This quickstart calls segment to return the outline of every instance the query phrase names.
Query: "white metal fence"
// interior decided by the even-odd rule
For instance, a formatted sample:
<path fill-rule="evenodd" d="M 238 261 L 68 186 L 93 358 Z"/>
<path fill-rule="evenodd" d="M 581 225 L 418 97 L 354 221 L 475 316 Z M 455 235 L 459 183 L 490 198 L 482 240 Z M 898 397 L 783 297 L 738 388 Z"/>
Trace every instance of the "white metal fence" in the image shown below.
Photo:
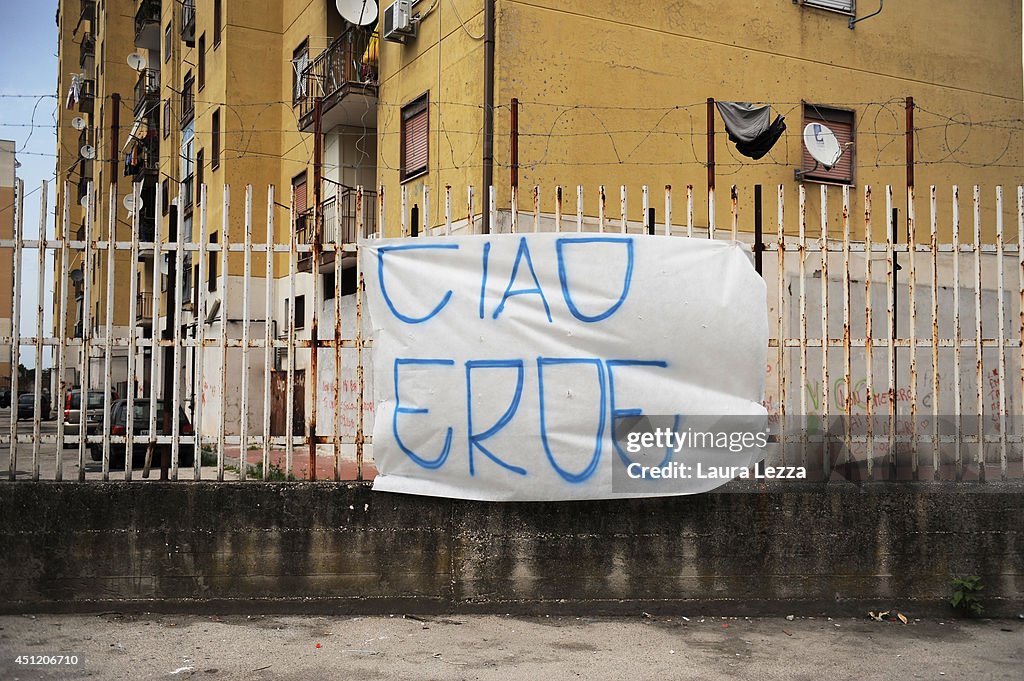
<path fill-rule="evenodd" d="M 106 220 L 95 219 L 96 195 L 87 191 L 84 235 L 72 240 L 67 206 L 55 226 L 42 219 L 34 238 L 26 238 L 19 206 L 13 239 L 0 240 L 0 256 L 13 259 L 11 332 L 0 341 L 12 354 L 10 429 L 0 437 L 0 456 L 8 455 L 8 479 L 55 480 L 149 477 L 152 466 L 171 479 L 362 479 L 372 476 L 372 340 L 364 333 L 363 280 L 355 243 L 329 240 L 332 234 L 372 236 L 387 216 L 385 187 L 344 197 L 353 210 L 332 211 L 330 229 L 319 230 L 314 207 L 309 240 L 298 234 L 294 208 L 283 231 L 275 222 L 275 190 L 266 190 L 266 224 L 254 224 L 252 186 L 244 191 L 243 219 L 232 229 L 231 188 L 224 187 L 220 225 L 208 224 L 207 187 L 200 187 L 194 215 L 178 213 L 175 240 L 141 241 L 141 186 L 135 186 L 130 241 L 110 237 L 120 199 L 111 187 Z M 932 189 L 922 202 L 909 189 L 904 239 L 894 238 L 893 189 L 885 187 L 881 201 L 865 188 L 798 185 L 795 189 L 777 186 L 773 229 L 763 229 L 761 205 L 743 215 L 733 186 L 726 224 L 718 224 L 713 190 L 697 225 L 693 187 L 677 192 L 665 187 L 660 219 L 656 217 L 654 192 L 641 188 L 639 220 L 631 220 L 628 188 L 620 186 L 613 216 L 604 186 L 597 188 L 587 212 L 583 187 L 577 187 L 575 212 L 566 215 L 562 187 L 551 191 L 553 211 L 542 211 L 542 191 L 512 192 L 509 209 L 498 209 L 492 190 L 487 208 L 493 231 L 610 231 L 746 241 L 751 245 L 768 286 L 769 348 L 765 402 L 778 433 L 773 460 L 808 465 L 826 478 L 856 474 L 868 479 L 979 479 L 1023 477 L 1024 429 L 1024 188 L 1017 187 L 1015 211 L 998 187 L 982 220 L 983 197 L 977 187 L 967 202 L 972 218 L 962 221 L 958 188 Z M 407 224 L 410 197 L 402 187 L 397 234 L 442 235 L 480 231 L 481 217 L 472 187 L 463 194 L 446 189 L 439 219 L 431 220 L 429 188 L 420 196 L 422 225 Z M 23 319 L 24 263 L 29 257 L 38 261 L 33 318 Z M 101 409 L 66 410 L 68 389 L 99 390 Z M 17 358 L 51 369 L 49 384 L 38 369 L 27 386 L 19 378 Z M 54 408 L 51 421 L 38 406 L 19 420 L 19 393 Z M 127 285 L 129 323 L 116 323 L 116 291 Z M 55 297 L 43 289 L 49 268 L 66 293 Z M 673 202 L 685 201 L 682 221 L 673 218 Z M 815 221 L 807 217 L 811 197 L 821 213 Z M 54 325 L 46 329 L 43 311 L 52 305 Z M 104 301 L 102 318 L 94 319 L 98 300 Z M 786 206 L 786 195 L 798 197 L 795 208 Z M 153 214 L 163 213 L 158 191 Z M 45 216 L 46 183 L 39 198 Z M 864 215 L 853 215 L 855 199 Z M 1006 215 L 1016 222 L 1008 234 Z"/>

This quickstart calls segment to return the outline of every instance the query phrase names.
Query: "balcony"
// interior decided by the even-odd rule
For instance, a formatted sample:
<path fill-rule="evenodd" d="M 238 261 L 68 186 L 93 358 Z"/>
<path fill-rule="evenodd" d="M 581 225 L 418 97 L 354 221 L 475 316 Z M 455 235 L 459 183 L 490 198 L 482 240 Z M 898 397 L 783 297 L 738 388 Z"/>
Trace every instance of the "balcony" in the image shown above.
<path fill-rule="evenodd" d="M 93 145 L 91 132 L 92 132 L 91 127 L 87 126 L 80 131 L 78 139 L 78 150 L 87 145 Z"/>
<path fill-rule="evenodd" d="M 357 227 L 358 203 L 357 190 L 353 188 L 345 188 L 340 197 L 340 205 L 335 196 L 321 202 L 322 221 L 320 236 L 320 244 L 347 244 L 356 243 L 359 239 L 372 236 L 376 230 L 376 192 L 367 190 L 362 191 L 362 235 L 358 234 Z M 311 208 L 297 216 L 295 226 L 298 244 L 313 244 L 315 217 Z M 337 254 L 333 251 L 321 253 L 319 267 L 320 271 L 330 270 Z M 312 253 L 299 253 L 298 270 L 307 272 L 312 270 Z M 355 253 L 342 253 L 343 266 L 354 259 Z"/>
<path fill-rule="evenodd" d="M 190 47 L 194 47 L 195 42 L 196 20 L 196 12 L 194 0 L 182 0 L 181 5 L 181 36 L 183 41 Z"/>
<path fill-rule="evenodd" d="M 378 59 L 379 41 L 377 35 L 361 27 L 350 27 L 302 71 L 296 96 L 299 109 L 299 130 L 310 133 L 314 128 L 314 111 L 317 98 L 322 98 L 322 131 L 339 125 L 363 125 L 376 128 L 376 106 L 378 90 Z"/>
<path fill-rule="evenodd" d="M 160 93 L 160 71 L 155 69 L 148 68 L 140 71 L 135 87 L 134 94 L 135 94 L 134 113 L 137 118 L 143 110 L 148 110 L 156 108 L 159 101 Z"/>
<path fill-rule="evenodd" d="M 95 81 L 88 78 L 82 82 L 79 94 L 78 108 L 80 113 L 87 114 L 91 116 L 94 112 L 94 103 Z"/>
<path fill-rule="evenodd" d="M 79 178 L 77 185 L 77 194 L 76 194 L 79 205 L 87 195 L 89 182 L 92 178 L 81 175 Z"/>
<path fill-rule="evenodd" d="M 140 0 L 135 15 L 135 47 L 151 50 L 159 50 L 161 33 L 160 28 L 160 22 L 161 4 L 160 0 Z"/>
<path fill-rule="evenodd" d="M 159 137 L 157 129 L 149 129 L 143 138 L 136 140 L 135 145 L 126 159 L 125 165 L 126 175 L 132 176 L 135 182 L 144 182 L 146 177 L 155 177 L 159 170 Z"/>
<path fill-rule="evenodd" d="M 94 68 L 95 46 L 95 37 L 90 31 L 83 34 L 82 42 L 80 44 L 80 68 L 85 71 L 90 71 Z M 87 69 L 86 64 L 91 64 Z"/>
<path fill-rule="evenodd" d="M 153 304 L 153 296 L 151 292 L 137 292 L 135 309 L 136 321 L 140 326 L 151 326 L 152 322 Z"/>
<path fill-rule="evenodd" d="M 89 22 L 91 26 L 95 22 L 96 0 L 81 0 L 81 11 L 79 19 L 79 26 L 83 22 Z"/>

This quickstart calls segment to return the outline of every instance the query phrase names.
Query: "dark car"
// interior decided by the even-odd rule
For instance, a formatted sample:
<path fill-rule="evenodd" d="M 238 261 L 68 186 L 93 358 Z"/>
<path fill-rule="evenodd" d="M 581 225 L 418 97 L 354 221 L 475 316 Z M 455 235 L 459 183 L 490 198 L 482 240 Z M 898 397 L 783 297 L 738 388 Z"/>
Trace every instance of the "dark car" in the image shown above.
<path fill-rule="evenodd" d="M 11 406 L 11 390 L 8 388 L 0 388 L 0 408 L 7 408 Z"/>
<path fill-rule="evenodd" d="M 18 399 L 18 405 L 17 420 L 33 418 L 37 407 L 42 420 L 48 420 L 50 417 L 50 407 L 49 400 L 44 396 L 37 397 L 32 393 L 22 393 Z"/>
<path fill-rule="evenodd" d="M 82 405 L 82 390 L 75 388 L 67 391 L 65 396 L 63 413 L 64 427 L 64 433 L 68 436 L 79 436 Z M 85 415 L 87 434 L 92 435 L 97 434 L 102 426 L 104 407 L 104 392 L 100 390 L 88 390 L 86 402 Z M 113 403 L 119 397 L 112 391 L 107 398 L 108 403 Z M 76 445 L 65 443 L 65 447 L 72 447 Z"/>
<path fill-rule="evenodd" d="M 150 400 L 143 398 L 134 400 L 133 435 L 137 438 L 144 438 L 148 436 L 150 423 Z M 127 436 L 127 422 L 128 400 L 120 399 L 111 404 L 110 436 Z M 124 466 L 126 444 L 110 442 L 110 461 L 112 467 Z M 191 467 L 194 463 L 194 444 L 179 443 L 179 467 Z M 148 445 L 144 440 L 133 442 L 132 457 L 132 467 L 139 467 L 143 465 Z M 179 434 L 183 436 L 194 434 L 192 425 L 184 410 L 179 408 Z M 164 429 L 164 418 L 166 411 L 158 400 L 156 422 L 158 435 L 171 435 L 170 429 Z M 101 443 L 90 443 L 90 454 L 93 461 L 102 461 L 103 444 Z M 158 450 L 154 448 L 154 465 L 159 463 Z"/>

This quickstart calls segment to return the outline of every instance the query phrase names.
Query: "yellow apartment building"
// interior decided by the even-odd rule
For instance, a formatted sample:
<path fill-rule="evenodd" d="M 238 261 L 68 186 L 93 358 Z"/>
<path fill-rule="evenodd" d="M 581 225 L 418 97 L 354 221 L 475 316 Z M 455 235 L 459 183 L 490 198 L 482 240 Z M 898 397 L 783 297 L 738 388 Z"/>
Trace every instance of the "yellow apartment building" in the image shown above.
<path fill-rule="evenodd" d="M 787 204 L 795 218 L 796 180 L 803 172 L 810 215 L 817 215 L 819 183 L 853 187 L 855 214 L 860 214 L 861 187 L 871 184 L 877 201 L 885 184 L 892 184 L 901 217 L 906 207 L 906 97 L 914 98 L 915 178 L 918 216 L 926 209 L 929 184 L 938 185 L 944 214 L 948 219 L 950 186 L 958 183 L 966 199 L 972 184 L 982 185 L 986 229 L 991 231 L 995 184 L 1013 186 L 1024 180 L 1024 141 L 1020 3 L 1013 0 L 986 2 L 984 11 L 956 0 L 909 0 L 881 5 L 874 0 L 774 0 L 620 3 L 577 0 L 422 0 L 410 3 L 411 28 L 384 41 L 381 55 L 378 177 L 386 188 L 406 186 L 408 212 L 424 210 L 424 189 L 429 189 L 431 226 L 442 222 L 444 186 L 458 187 L 456 215 L 465 215 L 465 185 L 477 185 L 477 213 L 484 200 L 480 188 L 489 165 L 499 207 L 508 208 L 511 180 L 511 101 L 518 98 L 519 208 L 532 209 L 532 186 L 542 187 L 542 211 L 554 212 L 554 185 L 563 185 L 567 215 L 576 213 L 576 185 L 584 186 L 585 215 L 597 216 L 598 186 L 606 185 L 610 215 L 619 214 L 619 185 L 627 185 L 631 219 L 639 221 L 641 185 L 648 185 L 661 222 L 665 184 L 673 187 L 678 222 L 684 222 L 685 187 L 694 185 L 696 225 L 707 226 L 707 100 L 758 102 L 785 116 L 787 131 L 766 156 L 757 161 L 739 154 L 724 132 L 721 116 L 713 114 L 718 223 L 729 224 L 729 186 L 739 185 L 740 213 L 751 215 L 752 185 L 761 183 L 772 202 L 764 209 L 773 231 L 775 186 L 787 184 Z M 825 121 L 849 145 L 842 164 L 830 173 L 812 172 L 800 140 L 806 122 Z M 429 147 L 407 168 L 402 149 L 419 149 L 407 135 L 425 102 L 428 123 L 414 131 Z M 401 205 L 392 192 L 388 202 L 388 229 L 395 234 Z M 493 146 L 488 151 L 483 113 L 493 105 Z M 493 38 L 493 61 L 486 60 L 489 38 Z M 492 29 L 488 31 L 486 6 L 492 6 Z M 840 204 L 840 190 L 833 188 L 831 203 Z M 829 229 L 841 228 L 837 209 Z M 485 101 L 489 80 L 494 96 Z"/>
<path fill-rule="evenodd" d="M 0 239 L 13 239 L 15 222 L 23 192 L 20 181 L 16 176 L 15 141 L 0 140 Z M 10 388 L 12 371 L 17 365 L 13 363 L 10 346 L 6 344 L 0 348 L 0 388 Z M 10 336 L 12 329 L 13 298 L 9 295 L 2 295 L 0 299 L 0 335 Z M 0 257 L 0 280 L 7 291 L 13 291 L 13 252 L 5 248 Z"/>
<path fill-rule="evenodd" d="M 453 215 L 467 215 L 467 186 L 474 185 L 473 230 L 484 228 L 487 181 L 495 186 L 496 231 L 507 229 L 514 169 L 521 210 L 532 210 L 532 188 L 537 185 L 546 222 L 556 210 L 554 186 L 562 185 L 566 216 L 576 213 L 576 186 L 583 186 L 583 212 L 590 223 L 598 214 L 598 186 L 606 186 L 608 216 L 618 217 L 619 185 L 628 189 L 628 218 L 641 223 L 641 189 L 646 184 L 658 222 L 664 220 L 663 188 L 674 187 L 675 225 L 685 224 L 685 188 L 692 184 L 694 227 L 708 226 L 709 159 L 714 158 L 717 226 L 729 223 L 729 186 L 738 185 L 740 214 L 751 216 L 752 184 L 765 186 L 766 231 L 775 231 L 774 187 L 786 184 L 787 230 L 795 230 L 797 181 L 808 190 L 808 215 L 817 215 L 818 186 L 830 186 L 829 231 L 840 231 L 839 187 L 851 187 L 853 215 L 860 215 L 862 186 L 894 185 L 894 208 L 906 215 L 908 98 L 913 98 L 914 169 L 919 217 L 927 208 L 928 186 L 939 186 L 942 233 L 947 237 L 950 185 L 982 185 L 984 230 L 991 233 L 994 186 L 1024 183 L 1021 6 L 1014 0 L 993 0 L 982 13 L 954 0 L 911 0 L 879 6 L 872 0 L 750 0 L 744 3 L 629 3 L 535 0 L 414 0 L 371 4 L 378 17 L 361 25 L 342 16 L 333 0 L 64 0 L 60 1 L 60 93 L 70 101 L 58 118 L 59 159 L 58 215 L 67 203 L 71 233 L 84 236 L 86 211 L 79 203 L 89 179 L 100 188 L 92 214 L 94 239 L 106 232 L 111 178 L 122 198 L 135 180 L 142 183 L 140 238 L 158 237 L 164 250 L 158 260 L 144 253 L 135 272 L 124 250 L 116 258 L 114 324 L 135 328 L 140 337 L 171 333 L 169 311 L 184 338 L 241 337 L 247 318 L 250 338 L 308 338 L 314 311 L 321 329 L 332 327 L 335 281 L 342 292 L 342 327 L 352 329 L 353 259 L 300 254 L 293 292 L 287 255 L 274 257 L 268 312 L 260 249 L 251 256 L 248 287 L 242 250 L 230 252 L 225 272 L 219 251 L 210 252 L 202 264 L 195 243 L 242 245 L 248 212 L 253 243 L 264 243 L 269 220 L 275 244 L 323 242 L 353 242 L 359 220 L 366 235 L 377 229 L 375 204 L 380 187 L 386 195 L 385 234 L 395 237 L 403 224 L 436 228 L 444 223 L 445 188 L 453 187 Z M 220 349 L 189 351 L 181 369 L 186 405 L 226 390 L 229 434 L 242 409 L 240 376 L 246 374 L 250 424 L 262 421 L 263 352 L 253 352 L 245 372 L 237 348 L 231 348 L 222 386 Z M 709 100 L 761 102 L 786 119 L 787 130 L 762 159 L 738 154 Z M 76 334 L 105 321 L 106 265 L 101 256 L 88 268 L 76 260 L 55 298 Z M 844 143 L 844 161 L 829 172 L 815 166 L 802 149 L 802 129 L 812 122 L 826 123 Z M 317 382 L 307 380 L 309 352 L 295 352 L 296 417 L 310 412 L 309 397 L 339 378 L 321 362 Z M 152 356 L 142 348 L 134 381 L 142 395 L 156 385 Z M 274 397 L 284 394 L 287 353 L 273 352 Z M 128 213 L 117 198 L 117 239 L 130 239 Z M 184 286 L 169 307 L 167 278 L 178 270 Z M 170 258 L 180 224 L 184 250 Z M 208 186 L 204 223 L 198 187 Z M 137 300 L 128 301 L 130 277 L 136 277 Z M 517 135 L 513 135 L 512 100 L 517 100 Z M 274 419 L 283 415 L 283 403 L 273 403 Z M 122 96 L 116 122 L 113 94 Z M 254 187 L 247 209 L 246 185 Z"/>
<path fill-rule="evenodd" d="M 104 241 L 112 234 L 116 240 L 131 240 L 131 218 L 124 199 L 132 192 L 132 177 L 124 174 L 125 140 L 133 122 L 131 110 L 138 73 L 126 63 L 124 45 L 131 45 L 134 28 L 131 14 L 111 8 L 111 1 L 65 0 L 58 4 L 58 90 L 61 103 L 57 111 L 57 196 L 57 237 L 64 238 L 63 214 L 67 214 L 67 236 L 74 240 Z M 81 251 L 72 253 L 68 265 L 68 280 L 55 276 L 55 332 L 63 313 L 69 336 L 101 343 L 110 320 L 112 336 L 125 337 L 134 330 L 135 301 L 130 301 L 128 283 L 133 275 L 128 251 L 115 251 L 112 271 L 105 251 L 93 251 L 91 259 L 83 260 Z M 87 383 L 92 387 L 100 387 L 104 379 L 103 359 L 94 353 L 87 369 L 75 350 L 68 350 L 63 380 L 67 387 Z M 126 349 L 116 348 L 112 351 L 111 388 L 123 395 L 129 383 Z M 54 272 L 61 273 L 64 268 L 58 252 Z M 94 189 L 90 206 L 87 197 L 90 184 Z"/>

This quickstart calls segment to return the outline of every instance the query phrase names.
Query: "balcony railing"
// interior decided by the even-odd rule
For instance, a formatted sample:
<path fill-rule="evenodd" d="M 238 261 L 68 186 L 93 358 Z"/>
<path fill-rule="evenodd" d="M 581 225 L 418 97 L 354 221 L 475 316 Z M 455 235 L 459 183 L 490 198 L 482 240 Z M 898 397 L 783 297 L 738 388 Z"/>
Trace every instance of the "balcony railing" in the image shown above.
<path fill-rule="evenodd" d="M 194 0 L 183 0 L 181 4 L 181 36 L 183 41 L 190 46 L 193 46 L 195 41 L 196 19 L 196 10 Z"/>
<path fill-rule="evenodd" d="M 156 50 L 160 48 L 160 24 L 161 4 L 160 0 L 141 0 L 135 14 L 134 22 L 135 32 L 135 47 Z"/>
<path fill-rule="evenodd" d="M 138 140 L 133 148 L 126 158 L 126 174 L 134 177 L 137 181 L 141 181 L 145 176 L 156 175 L 159 169 L 159 137 L 156 129 L 150 129 L 142 139 Z"/>
<path fill-rule="evenodd" d="M 80 131 L 78 139 L 78 150 L 87 145 L 92 145 L 91 132 L 91 127 L 87 126 Z"/>
<path fill-rule="evenodd" d="M 82 81 L 79 93 L 79 97 L 78 108 L 80 113 L 92 115 L 94 111 L 94 103 L 95 81 L 91 79 Z"/>
<path fill-rule="evenodd" d="M 80 68 L 85 69 L 87 61 L 95 56 L 95 37 L 90 31 L 83 34 L 82 42 L 80 44 Z"/>
<path fill-rule="evenodd" d="M 353 188 L 345 188 L 340 197 L 340 205 L 337 198 L 333 196 L 321 202 L 321 221 L 320 244 L 346 244 L 358 242 L 359 238 L 368 238 L 376 232 L 376 191 L 362 190 L 362 235 L 358 234 L 357 222 L 358 204 L 357 190 Z M 313 244 L 315 218 L 312 207 L 296 216 L 296 237 L 299 244 Z M 300 253 L 298 264 L 299 268 L 308 271 L 312 261 L 312 253 Z M 321 255 L 321 264 L 333 263 L 336 253 L 330 252 Z"/>
<path fill-rule="evenodd" d="M 138 292 L 136 299 L 136 318 L 139 322 L 146 323 L 150 323 L 152 319 L 153 303 L 153 296 L 151 292 Z"/>
<path fill-rule="evenodd" d="M 358 92 L 373 97 L 377 96 L 379 42 L 377 34 L 360 27 L 350 27 L 304 69 L 300 77 L 298 97 L 300 110 L 300 129 L 307 131 L 312 124 L 316 99 L 322 97 L 322 114 L 333 107 L 349 94 Z"/>
<path fill-rule="evenodd" d="M 137 117 L 144 108 L 154 107 L 159 100 L 160 92 L 160 70 L 147 68 L 140 71 L 135 87 L 135 99 L 134 112 Z"/>

